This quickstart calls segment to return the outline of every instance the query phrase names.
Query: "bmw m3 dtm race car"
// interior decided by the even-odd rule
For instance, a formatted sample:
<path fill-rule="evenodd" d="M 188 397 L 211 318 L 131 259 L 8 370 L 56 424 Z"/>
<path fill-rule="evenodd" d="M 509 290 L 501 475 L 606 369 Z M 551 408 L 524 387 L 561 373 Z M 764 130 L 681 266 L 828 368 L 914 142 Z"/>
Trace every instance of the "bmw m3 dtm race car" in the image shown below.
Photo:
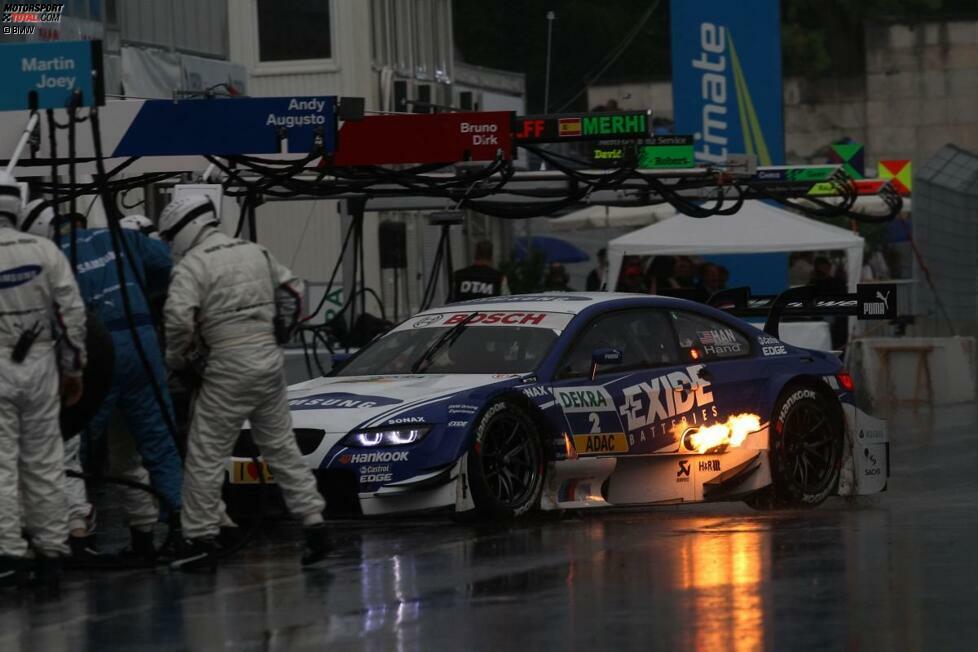
<path fill-rule="evenodd" d="M 443 508 L 503 519 L 535 510 L 744 500 L 757 508 L 817 505 L 831 495 L 869 494 L 884 491 L 889 473 L 887 427 L 855 406 L 852 380 L 835 354 L 794 347 L 723 310 L 677 298 L 644 295 L 562 293 L 492 298 L 432 308 L 406 320 L 325 376 L 290 387 L 289 398 L 298 446 L 318 479 L 330 509 L 340 506 L 366 516 Z M 257 452 L 244 431 L 228 467 L 231 496 L 270 475 L 252 462 Z"/>

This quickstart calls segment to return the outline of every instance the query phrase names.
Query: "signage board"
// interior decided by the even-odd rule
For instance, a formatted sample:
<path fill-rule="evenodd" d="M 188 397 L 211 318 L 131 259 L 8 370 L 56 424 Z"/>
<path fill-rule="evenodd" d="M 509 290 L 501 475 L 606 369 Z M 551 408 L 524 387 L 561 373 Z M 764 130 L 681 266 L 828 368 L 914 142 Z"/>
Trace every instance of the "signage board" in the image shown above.
<path fill-rule="evenodd" d="M 779 0 L 696 0 L 673 0 L 670 7 L 672 71 L 675 129 L 683 133 L 693 133 L 696 138 L 696 159 L 702 163 L 722 164 L 732 155 L 755 155 L 760 166 L 779 164 L 784 161 L 784 140 L 781 53 L 781 13 Z"/>
<path fill-rule="evenodd" d="M 825 166 L 772 166 L 759 168 L 751 179 L 754 181 L 812 183 L 827 182 L 838 169 L 838 165 L 827 165 Z"/>
<path fill-rule="evenodd" d="M 513 115 L 510 111 L 421 114 L 371 115 L 357 121 L 346 121 L 340 129 L 334 164 L 338 166 L 357 166 L 390 164 L 448 163 L 470 161 L 492 161 L 499 157 L 509 161 L 512 157 L 511 127 Z"/>
<path fill-rule="evenodd" d="M 695 167 L 694 138 L 690 135 L 662 135 L 653 137 L 650 144 L 644 146 L 640 149 L 637 168 L 642 169 L 666 169 L 689 168 Z"/>
<path fill-rule="evenodd" d="M 324 152 L 334 152 L 336 139 L 335 96 L 315 97 L 256 97 L 195 99 L 179 101 L 165 100 L 148 100 L 143 103 L 111 155 L 115 157 L 135 156 L 230 155 L 280 153 L 306 154 L 312 151 L 316 136 L 322 136 Z"/>
<path fill-rule="evenodd" d="M 857 317 L 862 320 L 891 320 L 897 318 L 897 286 L 893 284 L 857 284 Z"/>
<path fill-rule="evenodd" d="M 647 111 L 627 111 L 625 112 L 604 112 L 583 114 L 520 116 L 516 117 L 513 127 L 513 138 L 519 144 L 597 140 L 636 139 L 645 139 L 651 135 L 651 113 Z"/>
<path fill-rule="evenodd" d="M 599 143 L 591 148 L 591 159 L 594 167 L 618 167 L 625 161 L 633 160 L 637 169 L 678 169 L 696 167 L 692 135 L 657 135 L 649 137 L 649 143 L 635 144 L 624 142 Z"/>
<path fill-rule="evenodd" d="M 0 79 L 4 80 L 0 86 L 0 111 L 24 110 L 30 108 L 29 94 L 36 93 L 38 109 L 54 109 L 67 107 L 75 90 L 81 93 L 81 106 L 94 106 L 104 104 L 101 41 L 57 41 L 51 42 L 11 43 L 0 45 Z"/>
<path fill-rule="evenodd" d="M 857 195 L 871 195 L 879 193 L 888 180 L 876 179 L 856 179 L 849 182 L 855 187 Z M 815 196 L 820 195 L 839 195 L 838 190 L 834 184 L 830 182 L 821 182 L 813 185 L 809 190 L 807 194 Z"/>
<path fill-rule="evenodd" d="M 910 195 L 912 188 L 912 165 L 910 160 L 883 160 L 878 162 L 878 178 L 882 180 L 889 180 L 895 191 L 902 195 L 906 196 Z"/>

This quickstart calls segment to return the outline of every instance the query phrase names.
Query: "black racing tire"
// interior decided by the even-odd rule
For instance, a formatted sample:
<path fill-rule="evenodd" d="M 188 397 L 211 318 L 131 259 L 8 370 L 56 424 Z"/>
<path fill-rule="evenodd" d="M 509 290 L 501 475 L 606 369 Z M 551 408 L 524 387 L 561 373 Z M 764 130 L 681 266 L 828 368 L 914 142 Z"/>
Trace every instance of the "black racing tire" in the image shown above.
<path fill-rule="evenodd" d="M 544 448 L 539 431 L 534 421 L 524 408 L 511 401 L 503 399 L 490 405 L 480 417 L 475 427 L 475 433 L 467 455 L 468 482 L 478 518 L 498 521 L 514 519 L 530 511 L 538 505 L 543 486 L 546 465 Z"/>
<path fill-rule="evenodd" d="M 783 392 L 776 405 L 771 423 L 769 451 L 772 484 L 746 498 L 747 504 L 757 509 L 808 508 L 817 506 L 836 490 L 842 463 L 844 440 L 844 427 L 838 407 L 823 392 L 811 385 L 791 385 Z"/>

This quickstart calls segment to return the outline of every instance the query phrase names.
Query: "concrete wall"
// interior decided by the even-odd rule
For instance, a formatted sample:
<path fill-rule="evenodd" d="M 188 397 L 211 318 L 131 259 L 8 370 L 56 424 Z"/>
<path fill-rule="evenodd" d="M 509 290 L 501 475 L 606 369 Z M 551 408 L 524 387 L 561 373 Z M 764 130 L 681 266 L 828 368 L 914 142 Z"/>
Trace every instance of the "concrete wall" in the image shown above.
<path fill-rule="evenodd" d="M 922 24 L 915 27 L 873 24 L 866 26 L 865 75 L 846 79 L 785 79 L 784 88 L 786 155 L 788 163 L 823 162 L 827 145 L 844 137 L 866 144 L 867 172 L 874 173 L 877 160 L 909 158 L 922 164 L 949 141 L 970 150 L 978 150 L 978 20 Z M 652 108 L 656 115 L 672 118 L 671 82 L 646 82 L 595 86 L 589 89 L 589 107 L 614 99 L 625 109 Z"/>

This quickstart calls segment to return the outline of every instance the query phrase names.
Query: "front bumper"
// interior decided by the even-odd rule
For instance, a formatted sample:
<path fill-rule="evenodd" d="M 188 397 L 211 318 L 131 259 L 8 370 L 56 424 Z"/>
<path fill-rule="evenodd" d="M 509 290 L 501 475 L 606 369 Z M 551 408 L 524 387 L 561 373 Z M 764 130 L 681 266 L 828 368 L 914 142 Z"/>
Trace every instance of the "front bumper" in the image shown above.
<path fill-rule="evenodd" d="M 362 492 L 358 467 L 342 468 L 322 468 L 327 452 L 334 444 L 333 438 L 323 432 L 309 429 L 295 429 L 300 452 L 316 478 L 318 489 L 325 499 L 327 515 L 343 516 L 378 515 L 425 511 L 455 506 L 459 463 L 423 471 L 411 477 L 384 484 L 371 491 Z M 236 513 L 258 509 L 261 500 L 265 501 L 264 508 L 276 511 L 281 509 L 283 504 L 279 488 L 251 438 L 248 430 L 241 433 L 226 467 L 227 477 L 226 498 Z"/>

